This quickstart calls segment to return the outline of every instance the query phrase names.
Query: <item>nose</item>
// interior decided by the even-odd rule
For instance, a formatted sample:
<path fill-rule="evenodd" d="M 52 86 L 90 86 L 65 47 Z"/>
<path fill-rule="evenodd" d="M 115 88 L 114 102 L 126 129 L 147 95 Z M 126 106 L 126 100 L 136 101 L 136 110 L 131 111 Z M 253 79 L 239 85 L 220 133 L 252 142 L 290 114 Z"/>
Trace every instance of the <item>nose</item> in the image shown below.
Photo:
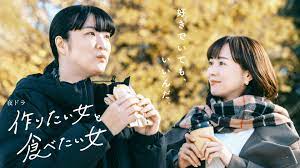
<path fill-rule="evenodd" d="M 216 76 L 218 73 L 218 68 L 216 66 L 212 65 L 208 67 L 207 71 L 207 75 L 208 77 L 211 76 Z"/>
<path fill-rule="evenodd" d="M 106 50 L 107 49 L 105 41 L 105 39 L 104 35 L 100 34 L 96 35 L 96 47 L 97 49 Z"/>

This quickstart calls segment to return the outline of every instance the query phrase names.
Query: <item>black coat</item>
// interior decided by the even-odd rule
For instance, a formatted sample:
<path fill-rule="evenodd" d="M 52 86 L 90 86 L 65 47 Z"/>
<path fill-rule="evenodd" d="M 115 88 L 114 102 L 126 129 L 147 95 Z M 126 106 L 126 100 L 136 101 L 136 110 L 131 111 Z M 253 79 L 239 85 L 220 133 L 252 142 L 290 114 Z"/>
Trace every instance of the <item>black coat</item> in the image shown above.
<path fill-rule="evenodd" d="M 125 128 L 122 132 L 114 137 L 102 121 L 97 121 L 95 116 L 102 114 L 107 107 L 103 100 L 107 93 L 112 93 L 112 88 L 119 83 L 113 83 L 109 85 L 103 84 L 94 84 L 90 79 L 86 79 L 73 84 L 59 81 L 56 69 L 40 74 L 31 75 L 18 82 L 16 88 L 4 106 L 0 114 L 0 168 L 31 167 L 49 167 L 78 168 L 82 167 L 117 168 L 130 168 L 135 167 L 152 168 L 165 167 L 165 157 L 164 138 L 160 133 L 151 136 L 147 136 L 136 133 L 132 128 Z M 83 108 L 86 105 L 94 105 L 87 109 L 85 113 L 81 109 L 80 113 L 88 115 L 81 118 L 80 114 L 72 111 L 79 108 L 81 103 Z M 102 130 L 107 131 L 96 135 L 87 136 L 90 133 L 96 133 Z M 94 139 L 96 140 L 91 146 L 87 147 Z M 18 152 L 24 147 L 23 151 L 19 153 Z M 129 80 L 124 83 L 128 84 Z"/>

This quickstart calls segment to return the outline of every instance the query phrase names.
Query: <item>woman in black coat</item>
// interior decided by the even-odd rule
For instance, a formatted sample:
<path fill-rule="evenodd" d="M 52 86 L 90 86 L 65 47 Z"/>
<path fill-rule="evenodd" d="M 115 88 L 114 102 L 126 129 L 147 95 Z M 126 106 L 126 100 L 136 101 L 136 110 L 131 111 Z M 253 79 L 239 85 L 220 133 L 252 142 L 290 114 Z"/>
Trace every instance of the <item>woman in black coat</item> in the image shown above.
<path fill-rule="evenodd" d="M 129 79 L 123 82 L 113 82 L 109 85 L 103 84 L 96 84 L 90 80 L 90 77 L 104 73 L 111 51 L 110 37 L 114 34 L 115 28 L 111 17 L 104 11 L 98 7 L 77 5 L 65 8 L 56 15 L 51 24 L 49 34 L 50 45 L 55 59 L 45 70 L 43 74 L 31 75 L 19 81 L 16 88 L 4 106 L 0 114 L 0 167 L 10 168 L 21 167 L 60 167 L 67 168 L 96 167 L 101 168 L 164 167 L 164 138 L 158 131 L 160 120 L 160 115 L 149 100 L 141 96 L 137 99 L 137 96 L 122 97 L 109 105 L 104 104 L 104 98 L 108 94 L 113 94 L 113 87 L 119 84 L 129 85 Z M 144 112 L 146 118 L 153 122 L 151 126 L 130 128 L 126 126 L 137 119 L 136 111 Z"/>

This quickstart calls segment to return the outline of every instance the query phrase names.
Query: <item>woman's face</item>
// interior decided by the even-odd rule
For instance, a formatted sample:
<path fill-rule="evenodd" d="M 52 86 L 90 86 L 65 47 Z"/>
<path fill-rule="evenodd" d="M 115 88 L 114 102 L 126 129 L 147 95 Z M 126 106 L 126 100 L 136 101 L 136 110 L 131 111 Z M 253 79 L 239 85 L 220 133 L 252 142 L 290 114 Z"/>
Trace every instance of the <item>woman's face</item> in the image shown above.
<path fill-rule="evenodd" d="M 222 48 L 220 52 L 220 54 L 218 58 L 212 59 L 209 60 L 209 66 L 207 70 L 208 80 L 209 80 L 210 90 L 212 95 L 215 96 L 221 97 L 225 101 L 231 100 L 238 97 L 242 94 L 245 89 L 246 86 L 252 78 L 248 71 L 244 71 L 238 63 L 234 62 L 234 61 L 231 54 L 230 49 L 228 44 L 225 44 Z"/>
<path fill-rule="evenodd" d="M 77 69 L 79 73 L 86 74 L 83 76 L 91 76 L 100 74 L 104 72 L 109 59 L 110 53 L 111 52 L 110 33 L 108 32 L 98 32 L 95 27 L 96 23 L 95 20 L 94 15 L 89 15 L 81 30 L 70 31 L 70 37 L 68 43 L 68 47 L 67 54 L 68 62 L 73 66 L 77 67 L 72 69 Z"/>

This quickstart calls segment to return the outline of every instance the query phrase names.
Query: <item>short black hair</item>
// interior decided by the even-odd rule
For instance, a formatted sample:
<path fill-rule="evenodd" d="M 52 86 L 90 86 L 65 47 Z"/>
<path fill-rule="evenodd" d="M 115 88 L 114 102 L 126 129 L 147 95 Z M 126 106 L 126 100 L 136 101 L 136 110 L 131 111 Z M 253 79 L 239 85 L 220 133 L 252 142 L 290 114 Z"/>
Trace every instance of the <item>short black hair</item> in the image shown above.
<path fill-rule="evenodd" d="M 99 8 L 94 6 L 77 5 L 73 6 L 70 6 L 59 11 L 54 17 L 51 23 L 49 33 L 49 39 L 52 52 L 54 56 L 56 62 L 58 63 L 58 53 L 57 48 L 55 42 L 55 37 L 60 36 L 64 39 L 68 40 L 69 36 L 69 31 L 74 30 L 80 30 L 83 26 L 89 15 L 92 14 L 94 15 L 96 23 L 95 27 L 96 31 L 101 32 L 109 32 L 112 37 L 115 32 L 115 26 L 112 19 L 110 15 L 108 14 L 103 10 Z"/>

